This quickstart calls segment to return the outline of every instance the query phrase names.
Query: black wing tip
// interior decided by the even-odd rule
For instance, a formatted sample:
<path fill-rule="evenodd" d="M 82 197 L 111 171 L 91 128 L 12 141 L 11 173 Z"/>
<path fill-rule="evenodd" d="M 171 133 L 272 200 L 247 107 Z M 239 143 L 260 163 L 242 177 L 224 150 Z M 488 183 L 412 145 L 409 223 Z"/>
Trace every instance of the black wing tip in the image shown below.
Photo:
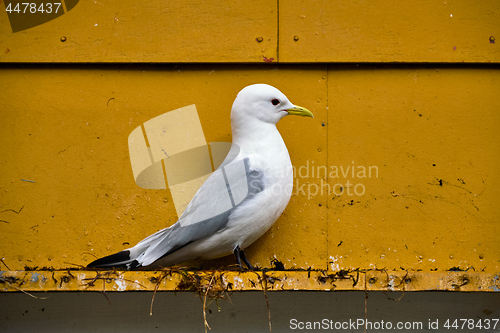
<path fill-rule="evenodd" d="M 130 250 L 125 250 L 99 259 L 98 259 L 88 264 L 86 268 L 119 268 L 128 269 L 127 265 L 122 263 L 122 262 L 126 261 L 130 261 Z"/>
<path fill-rule="evenodd" d="M 130 264 L 131 265 L 127 268 L 132 269 L 133 269 L 141 267 L 141 265 L 137 260 L 133 260 Z"/>

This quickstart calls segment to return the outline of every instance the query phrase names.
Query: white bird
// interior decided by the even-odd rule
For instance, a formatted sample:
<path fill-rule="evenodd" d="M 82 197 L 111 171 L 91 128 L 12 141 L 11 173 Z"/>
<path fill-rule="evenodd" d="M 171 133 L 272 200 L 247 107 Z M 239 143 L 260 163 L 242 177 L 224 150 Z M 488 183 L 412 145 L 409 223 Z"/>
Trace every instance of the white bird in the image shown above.
<path fill-rule="evenodd" d="M 186 209 L 175 224 L 146 238 L 133 247 L 91 262 L 87 267 L 104 268 L 151 269 L 170 266 L 194 259 L 214 259 L 234 253 L 237 264 L 242 268 L 241 259 L 250 270 L 254 268 L 245 256 L 244 249 L 258 239 L 269 229 L 282 213 L 290 200 L 293 184 L 293 173 L 289 153 L 276 125 L 286 115 L 314 116 L 309 110 L 292 104 L 282 92 L 272 86 L 264 84 L 255 84 L 246 87 L 239 92 L 232 106 L 231 121 L 233 144 L 231 150 L 222 164 L 205 182 L 197 192 Z M 230 202 L 229 209 L 221 208 L 226 206 Z"/>

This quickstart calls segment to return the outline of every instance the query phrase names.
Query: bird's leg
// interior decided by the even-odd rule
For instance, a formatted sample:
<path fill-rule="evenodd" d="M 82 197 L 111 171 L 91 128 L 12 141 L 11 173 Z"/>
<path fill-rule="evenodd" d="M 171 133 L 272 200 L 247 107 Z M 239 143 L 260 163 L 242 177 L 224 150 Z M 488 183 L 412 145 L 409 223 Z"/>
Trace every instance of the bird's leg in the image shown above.
<path fill-rule="evenodd" d="M 253 266 L 246 257 L 246 256 L 243 250 L 242 251 L 238 245 L 234 250 L 234 251 L 236 262 L 241 270 L 243 270 L 242 263 L 241 265 L 241 260 L 243 260 L 243 261 L 248 268 L 248 269 L 253 270 L 255 270 Z"/>
<path fill-rule="evenodd" d="M 253 271 L 254 270 L 255 270 L 253 266 L 246 257 L 246 256 L 243 250 L 240 250 L 240 254 L 241 258 L 248 268 L 249 269 Z"/>
<path fill-rule="evenodd" d="M 239 266 L 241 272 L 243 269 L 241 262 L 241 256 L 240 258 L 242 251 L 240 249 L 239 245 L 235 247 L 234 252 L 235 257 L 237 265 Z M 243 256 L 244 258 L 244 255 Z"/>

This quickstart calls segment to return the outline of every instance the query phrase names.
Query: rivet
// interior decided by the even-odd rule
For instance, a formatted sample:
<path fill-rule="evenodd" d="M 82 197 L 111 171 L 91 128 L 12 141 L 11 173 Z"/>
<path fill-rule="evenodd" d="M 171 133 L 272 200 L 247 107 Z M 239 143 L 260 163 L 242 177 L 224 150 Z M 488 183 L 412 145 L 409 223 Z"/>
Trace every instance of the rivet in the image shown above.
<path fill-rule="evenodd" d="M 105 282 L 106 280 L 106 283 L 112 283 L 113 280 L 110 278 L 106 278 Z"/>
<path fill-rule="evenodd" d="M 408 284 L 411 283 L 411 279 L 409 278 L 407 278 L 403 281 Z"/>
<path fill-rule="evenodd" d="M 483 255 L 479 255 L 479 259 L 482 259 L 480 260 L 484 259 L 484 256 Z"/>
<path fill-rule="evenodd" d="M 151 283 L 156 284 L 158 281 L 156 277 L 151 277 L 150 280 Z"/>
<path fill-rule="evenodd" d="M 376 282 L 376 278 L 375 277 L 371 277 L 373 278 L 370 278 L 368 282 L 371 284 L 374 284 Z"/>
<path fill-rule="evenodd" d="M 64 36 L 62 36 L 60 39 L 61 42 L 64 42 L 68 39 Z"/>
<path fill-rule="evenodd" d="M 420 254 L 419 259 L 423 259 L 423 256 L 421 255 Z"/>
<path fill-rule="evenodd" d="M 495 42 L 495 37 L 494 36 L 490 36 L 489 39 L 490 43 L 494 44 Z"/>
<path fill-rule="evenodd" d="M 299 36 L 297 35 L 295 35 L 293 39 L 295 40 L 293 41 L 298 41 L 299 40 Z"/>
<path fill-rule="evenodd" d="M 257 37 L 256 40 L 258 43 L 262 42 L 263 41 L 263 37 Z"/>
<path fill-rule="evenodd" d="M 68 276 L 64 276 L 62 279 L 62 280 L 64 283 L 68 283 L 69 281 L 69 277 Z"/>
<path fill-rule="evenodd" d="M 451 255 L 450 254 L 449 259 L 454 259 L 453 255 Z"/>

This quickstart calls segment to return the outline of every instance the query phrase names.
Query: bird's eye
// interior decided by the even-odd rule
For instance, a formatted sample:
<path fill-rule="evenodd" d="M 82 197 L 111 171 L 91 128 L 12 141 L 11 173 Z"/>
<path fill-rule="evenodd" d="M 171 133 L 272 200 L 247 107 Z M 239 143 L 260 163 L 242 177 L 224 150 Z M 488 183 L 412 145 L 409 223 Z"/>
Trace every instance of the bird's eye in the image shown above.
<path fill-rule="evenodd" d="M 279 104 L 280 104 L 280 101 L 278 99 L 274 99 L 270 102 L 275 106 Z"/>

